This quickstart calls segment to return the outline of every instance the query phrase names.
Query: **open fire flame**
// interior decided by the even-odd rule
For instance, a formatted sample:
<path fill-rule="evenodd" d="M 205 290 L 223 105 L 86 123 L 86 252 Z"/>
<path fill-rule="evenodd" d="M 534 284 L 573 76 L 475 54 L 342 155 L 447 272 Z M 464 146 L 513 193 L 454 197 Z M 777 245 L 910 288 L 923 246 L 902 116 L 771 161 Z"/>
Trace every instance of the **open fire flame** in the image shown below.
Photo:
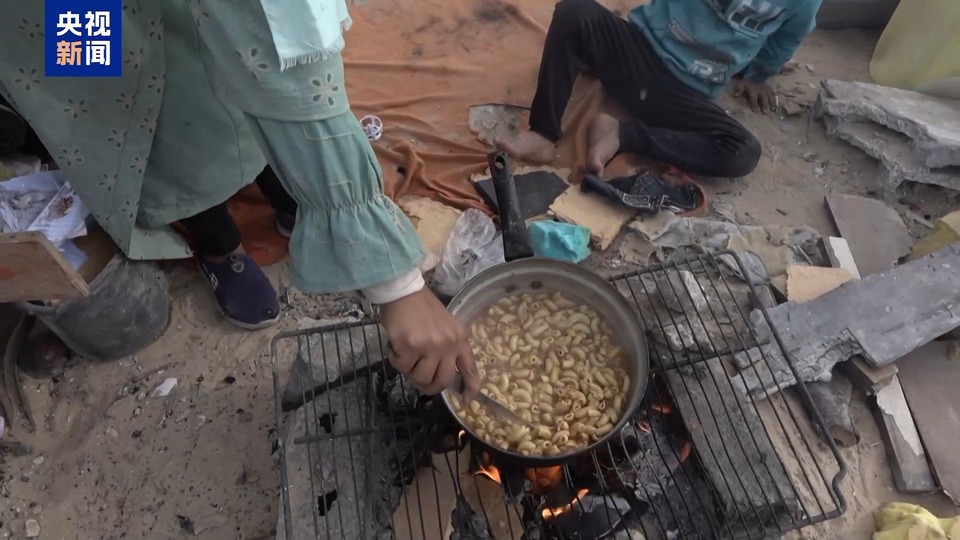
<path fill-rule="evenodd" d="M 587 489 L 582 489 L 578 491 L 578 495 L 567 504 L 556 508 L 547 508 L 542 510 L 542 515 L 543 519 L 551 519 L 570 511 L 573 509 L 574 504 L 578 503 L 590 491 Z"/>
<path fill-rule="evenodd" d="M 524 471 L 524 478 L 531 484 L 531 493 L 535 495 L 546 495 L 563 481 L 563 466 L 553 466 L 541 468 L 529 468 Z M 498 484 L 503 485 L 501 471 L 493 464 L 489 454 L 483 453 L 475 475 L 487 478 Z M 589 493 L 589 489 L 579 489 L 574 498 L 567 504 L 552 508 L 545 508 L 541 511 L 543 519 L 548 520 L 569 512 Z M 692 453 L 694 447 L 690 441 L 686 441 L 677 452 L 677 456 L 680 463 L 685 463 Z M 669 415 L 674 412 L 674 408 L 668 404 L 653 404 L 650 409 L 664 415 Z M 637 420 L 635 425 L 645 432 L 650 433 L 651 429 L 648 422 L 641 420 Z M 461 443 L 466 432 L 461 430 L 458 436 Z"/>

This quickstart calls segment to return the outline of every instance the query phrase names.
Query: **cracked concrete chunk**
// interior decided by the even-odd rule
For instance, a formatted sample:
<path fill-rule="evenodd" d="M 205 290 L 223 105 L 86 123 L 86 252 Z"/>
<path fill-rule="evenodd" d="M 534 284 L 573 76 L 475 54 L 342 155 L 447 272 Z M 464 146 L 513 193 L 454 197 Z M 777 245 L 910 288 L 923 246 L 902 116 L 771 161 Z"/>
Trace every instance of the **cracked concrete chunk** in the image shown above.
<path fill-rule="evenodd" d="M 849 143 L 880 162 L 881 172 L 878 183 L 885 196 L 893 196 L 899 186 L 906 181 L 934 185 L 960 191 L 960 168 L 956 167 L 936 168 L 932 169 L 923 165 L 914 154 L 909 137 L 896 131 L 871 122 L 850 121 L 838 118 L 829 117 L 824 119 L 828 135 Z"/>
<path fill-rule="evenodd" d="M 653 329 L 652 336 L 658 342 L 668 346 L 675 352 L 682 352 L 687 351 L 709 353 L 715 352 L 709 333 L 700 321 L 695 319 L 691 321 L 691 324 L 681 323 Z"/>
<path fill-rule="evenodd" d="M 822 83 L 823 90 L 821 94 L 819 107 L 826 115 L 850 121 L 870 121 L 907 135 L 912 141 L 913 153 L 923 167 L 936 168 L 960 165 L 960 103 L 925 95 L 917 92 L 858 82 L 827 80 Z"/>
<path fill-rule="evenodd" d="M 870 365 L 882 368 L 930 341 L 960 326 L 960 249 L 960 245 L 952 245 L 932 255 L 852 282 L 803 304 L 786 303 L 768 311 L 772 327 L 777 329 L 801 379 L 806 381 L 821 380 L 829 374 L 835 364 L 860 353 Z M 764 349 L 763 362 L 756 353 L 734 357 L 741 372 L 736 378 L 738 386 L 759 398 L 795 383 L 795 377 L 777 347 Z M 770 330 L 760 312 L 751 313 L 751 323 L 761 338 L 770 335 Z M 745 368 L 749 366 L 762 367 L 762 374 Z"/>
<path fill-rule="evenodd" d="M 840 236 L 847 240 L 861 277 L 889 269 L 901 258 L 909 254 L 913 246 L 913 240 L 899 215 L 884 203 L 875 199 L 841 194 L 833 194 L 826 197 L 826 203 L 832 219 Z"/>

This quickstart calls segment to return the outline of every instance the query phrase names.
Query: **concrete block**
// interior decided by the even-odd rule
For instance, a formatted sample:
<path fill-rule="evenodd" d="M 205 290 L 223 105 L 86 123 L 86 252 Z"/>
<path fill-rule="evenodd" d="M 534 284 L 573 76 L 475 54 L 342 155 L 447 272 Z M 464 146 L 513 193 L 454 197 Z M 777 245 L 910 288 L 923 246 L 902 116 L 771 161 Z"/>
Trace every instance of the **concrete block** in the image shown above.
<path fill-rule="evenodd" d="M 932 97 L 916 92 L 859 82 L 828 80 L 822 82 L 822 90 L 817 108 L 820 114 L 850 122 L 874 122 L 905 135 L 909 138 L 913 154 L 921 166 L 931 169 L 960 165 L 960 102 Z"/>
<path fill-rule="evenodd" d="M 860 354 L 871 366 L 883 367 L 923 345 L 960 326 L 960 245 L 953 244 L 929 256 L 845 284 L 824 295 L 802 304 L 791 302 L 768 310 L 771 323 L 778 331 L 800 377 L 804 381 L 827 380 L 835 364 Z M 796 383 L 796 378 L 776 346 L 767 345 L 733 356 L 740 372 L 733 380 L 739 388 L 760 398 Z M 771 342 L 771 332 L 760 312 L 754 311 L 750 318 L 760 341 Z"/>
<path fill-rule="evenodd" d="M 844 141 L 859 149 L 880 162 L 881 167 L 878 185 L 883 196 L 888 199 L 897 199 L 897 187 L 907 181 L 935 185 L 954 190 L 960 191 L 960 170 L 949 169 L 931 169 L 922 165 L 914 154 L 909 137 L 896 131 L 874 123 L 849 121 L 827 116 L 824 120 L 828 135 Z"/>

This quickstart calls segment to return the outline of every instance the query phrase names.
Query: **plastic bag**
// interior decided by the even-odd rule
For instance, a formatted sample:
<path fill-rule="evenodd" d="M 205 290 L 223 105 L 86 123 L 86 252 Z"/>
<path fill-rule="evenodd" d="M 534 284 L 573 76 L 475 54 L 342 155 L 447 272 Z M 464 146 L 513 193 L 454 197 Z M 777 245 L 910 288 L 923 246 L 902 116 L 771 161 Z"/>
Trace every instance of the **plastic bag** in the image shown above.
<path fill-rule="evenodd" d="M 487 215 L 477 209 L 469 209 L 460 216 L 453 227 L 442 254 L 440 263 L 435 272 L 435 285 L 442 294 L 453 296 L 471 279 L 481 272 L 505 261 L 502 242 L 493 222 Z"/>

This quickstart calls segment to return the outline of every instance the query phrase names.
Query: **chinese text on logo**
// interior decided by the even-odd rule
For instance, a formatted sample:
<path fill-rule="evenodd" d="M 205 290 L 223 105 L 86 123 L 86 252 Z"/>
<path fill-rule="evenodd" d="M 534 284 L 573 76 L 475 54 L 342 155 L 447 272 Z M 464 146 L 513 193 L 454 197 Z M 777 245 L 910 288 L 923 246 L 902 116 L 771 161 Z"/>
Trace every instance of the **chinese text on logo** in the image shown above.
<path fill-rule="evenodd" d="M 59 77 L 113 77 L 122 75 L 122 15 L 121 0 L 45 0 L 45 75 Z"/>

